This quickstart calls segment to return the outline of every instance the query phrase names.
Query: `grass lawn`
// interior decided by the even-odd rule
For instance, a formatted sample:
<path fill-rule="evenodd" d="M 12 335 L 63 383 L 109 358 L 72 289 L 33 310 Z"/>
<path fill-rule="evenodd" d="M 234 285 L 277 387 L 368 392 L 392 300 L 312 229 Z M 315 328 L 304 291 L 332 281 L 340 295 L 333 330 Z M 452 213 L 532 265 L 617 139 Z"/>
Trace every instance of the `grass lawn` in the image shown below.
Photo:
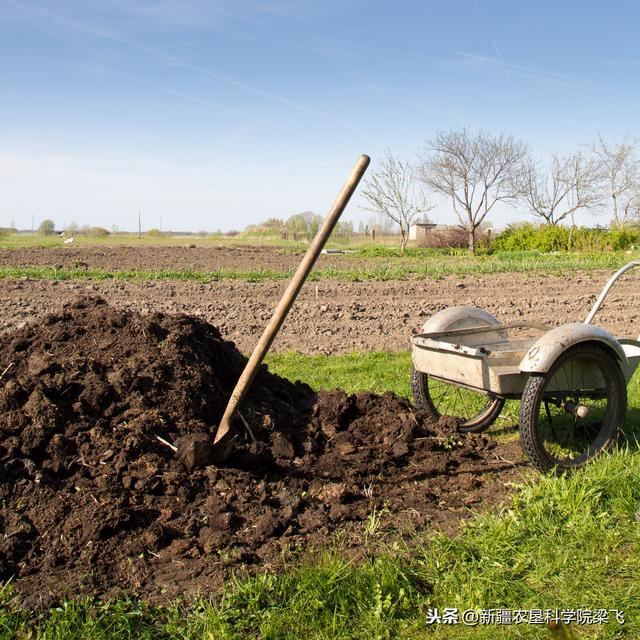
<path fill-rule="evenodd" d="M 411 552 L 380 527 L 371 527 L 371 536 L 381 536 L 366 561 L 357 563 L 341 558 L 331 549 L 296 560 L 280 575 L 265 574 L 250 580 L 230 582 L 223 593 L 195 604 L 156 608 L 134 599 L 108 603 L 90 602 L 64 605 L 39 617 L 12 605 L 10 584 L 1 594 L 0 639 L 20 638 L 58 640 L 74 638 L 215 639 L 222 638 L 309 639 L 324 638 L 640 638 L 640 591 L 637 584 L 640 565 L 640 524 L 634 517 L 640 506 L 640 458 L 635 441 L 638 424 L 627 424 L 628 438 L 615 453 L 603 457 L 569 477 L 540 476 L 518 488 L 512 501 L 501 511 L 474 516 L 454 539 L 424 531 Z M 287 354 L 269 357 L 271 371 L 304 380 L 316 388 L 340 386 L 350 391 L 390 389 L 407 396 L 409 356 L 404 354 L 365 354 L 328 357 Z M 426 624 L 427 610 L 433 607 L 466 609 L 581 609 L 622 611 L 626 623 L 619 624 L 611 612 L 609 624 L 573 625 L 557 632 L 535 624 L 467 626 L 462 625 Z M 629 392 L 630 407 L 639 406 L 640 386 L 635 378 Z"/>

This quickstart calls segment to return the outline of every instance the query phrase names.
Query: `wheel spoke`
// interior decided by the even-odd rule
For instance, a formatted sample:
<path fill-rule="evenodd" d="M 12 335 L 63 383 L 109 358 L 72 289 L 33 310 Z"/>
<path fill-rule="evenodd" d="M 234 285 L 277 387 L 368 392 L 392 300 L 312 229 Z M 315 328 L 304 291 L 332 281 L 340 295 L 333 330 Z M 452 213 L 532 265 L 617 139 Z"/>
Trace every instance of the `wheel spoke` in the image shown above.
<path fill-rule="evenodd" d="M 544 378 L 539 378 L 535 386 L 538 400 L 524 397 L 528 394 L 529 382 L 523 396 L 521 419 L 521 431 L 525 448 L 540 467 L 549 468 L 553 466 L 566 467 L 580 465 L 610 442 L 612 433 L 616 432 L 620 420 L 620 412 L 626 400 L 624 379 L 617 363 L 602 348 L 584 345 L 571 350 L 563 355 Z M 529 413 L 529 405 L 533 412 Z"/>
<path fill-rule="evenodd" d="M 414 398 L 418 407 L 427 410 L 435 420 L 443 415 L 455 416 L 460 429 L 464 431 L 472 430 L 479 431 L 489 427 L 497 417 L 504 403 L 502 399 L 496 398 L 480 391 L 476 391 L 455 385 L 419 372 L 414 372 L 413 384 Z"/>

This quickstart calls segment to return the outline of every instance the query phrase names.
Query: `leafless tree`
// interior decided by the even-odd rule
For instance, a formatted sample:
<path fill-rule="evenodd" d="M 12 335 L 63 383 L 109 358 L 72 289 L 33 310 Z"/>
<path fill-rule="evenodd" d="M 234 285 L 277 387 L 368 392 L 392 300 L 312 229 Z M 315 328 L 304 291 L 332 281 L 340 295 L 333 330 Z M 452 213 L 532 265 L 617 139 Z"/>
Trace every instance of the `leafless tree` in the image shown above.
<path fill-rule="evenodd" d="M 518 195 L 515 184 L 521 163 L 527 152 L 525 144 L 504 133 L 493 135 L 483 131 L 472 132 L 463 127 L 437 133 L 434 139 L 427 142 L 427 149 L 420 171 L 420 178 L 429 189 L 450 199 L 461 227 L 467 231 L 469 252 L 476 253 L 476 232 L 489 213 L 498 202 L 514 202 Z"/>
<path fill-rule="evenodd" d="M 542 219 L 549 224 L 556 224 L 569 217 L 572 221 L 576 212 L 583 209 L 593 210 L 602 204 L 602 196 L 599 184 L 599 174 L 597 165 L 578 152 L 563 157 L 552 153 L 550 164 L 546 166 L 529 158 L 525 159 L 517 182 L 521 196 L 531 214 Z"/>
<path fill-rule="evenodd" d="M 365 183 L 362 193 L 368 204 L 364 209 L 386 216 L 392 220 L 399 226 L 402 252 L 404 252 L 408 243 L 410 226 L 416 217 L 427 212 L 433 208 L 428 202 L 424 193 L 416 181 L 415 170 L 411 163 L 403 161 L 387 151 L 377 168 Z"/>
<path fill-rule="evenodd" d="M 611 226 L 621 227 L 628 223 L 632 218 L 637 217 L 640 206 L 640 160 L 636 154 L 638 142 L 626 136 L 620 143 L 608 143 L 599 135 L 597 140 L 592 147 L 601 176 L 602 182 L 606 187 L 607 195 L 611 203 Z"/>

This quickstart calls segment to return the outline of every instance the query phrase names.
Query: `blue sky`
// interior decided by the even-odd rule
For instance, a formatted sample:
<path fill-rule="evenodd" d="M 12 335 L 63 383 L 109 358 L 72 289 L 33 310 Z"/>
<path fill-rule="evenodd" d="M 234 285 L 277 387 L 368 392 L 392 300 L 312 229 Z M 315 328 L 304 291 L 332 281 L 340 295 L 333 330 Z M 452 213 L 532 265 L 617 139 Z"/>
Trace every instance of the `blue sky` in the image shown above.
<path fill-rule="evenodd" d="M 406 158 L 412 157 L 436 131 L 459 125 L 511 133 L 527 142 L 536 154 L 573 151 L 599 134 L 611 139 L 638 134 L 640 53 L 637 38 L 640 8 L 637 2 L 438 0 L 388 2 L 384 0 L 100 0 L 0 0 L 0 226 L 31 227 L 31 219 L 53 218 L 58 226 L 72 222 L 133 230 L 140 208 L 145 226 L 180 230 L 240 228 L 269 216 L 285 217 L 306 209 L 324 214 L 360 152 L 377 159 L 387 149 Z M 496 227 L 522 215 L 503 209 L 492 217 Z M 346 215 L 355 222 L 366 219 L 357 197 Z M 440 205 L 432 215 L 438 222 L 448 222 L 449 208 Z"/>

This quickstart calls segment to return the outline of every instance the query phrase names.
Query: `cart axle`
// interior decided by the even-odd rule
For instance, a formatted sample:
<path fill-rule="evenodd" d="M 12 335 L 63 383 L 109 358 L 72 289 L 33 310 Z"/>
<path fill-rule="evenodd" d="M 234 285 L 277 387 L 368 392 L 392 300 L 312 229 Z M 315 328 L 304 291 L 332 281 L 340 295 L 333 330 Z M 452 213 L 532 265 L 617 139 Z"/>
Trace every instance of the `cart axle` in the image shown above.
<path fill-rule="evenodd" d="M 565 402 L 562 406 L 565 412 L 575 415 L 580 418 L 586 419 L 589 415 L 589 407 L 582 405 L 577 405 L 571 402 Z"/>

